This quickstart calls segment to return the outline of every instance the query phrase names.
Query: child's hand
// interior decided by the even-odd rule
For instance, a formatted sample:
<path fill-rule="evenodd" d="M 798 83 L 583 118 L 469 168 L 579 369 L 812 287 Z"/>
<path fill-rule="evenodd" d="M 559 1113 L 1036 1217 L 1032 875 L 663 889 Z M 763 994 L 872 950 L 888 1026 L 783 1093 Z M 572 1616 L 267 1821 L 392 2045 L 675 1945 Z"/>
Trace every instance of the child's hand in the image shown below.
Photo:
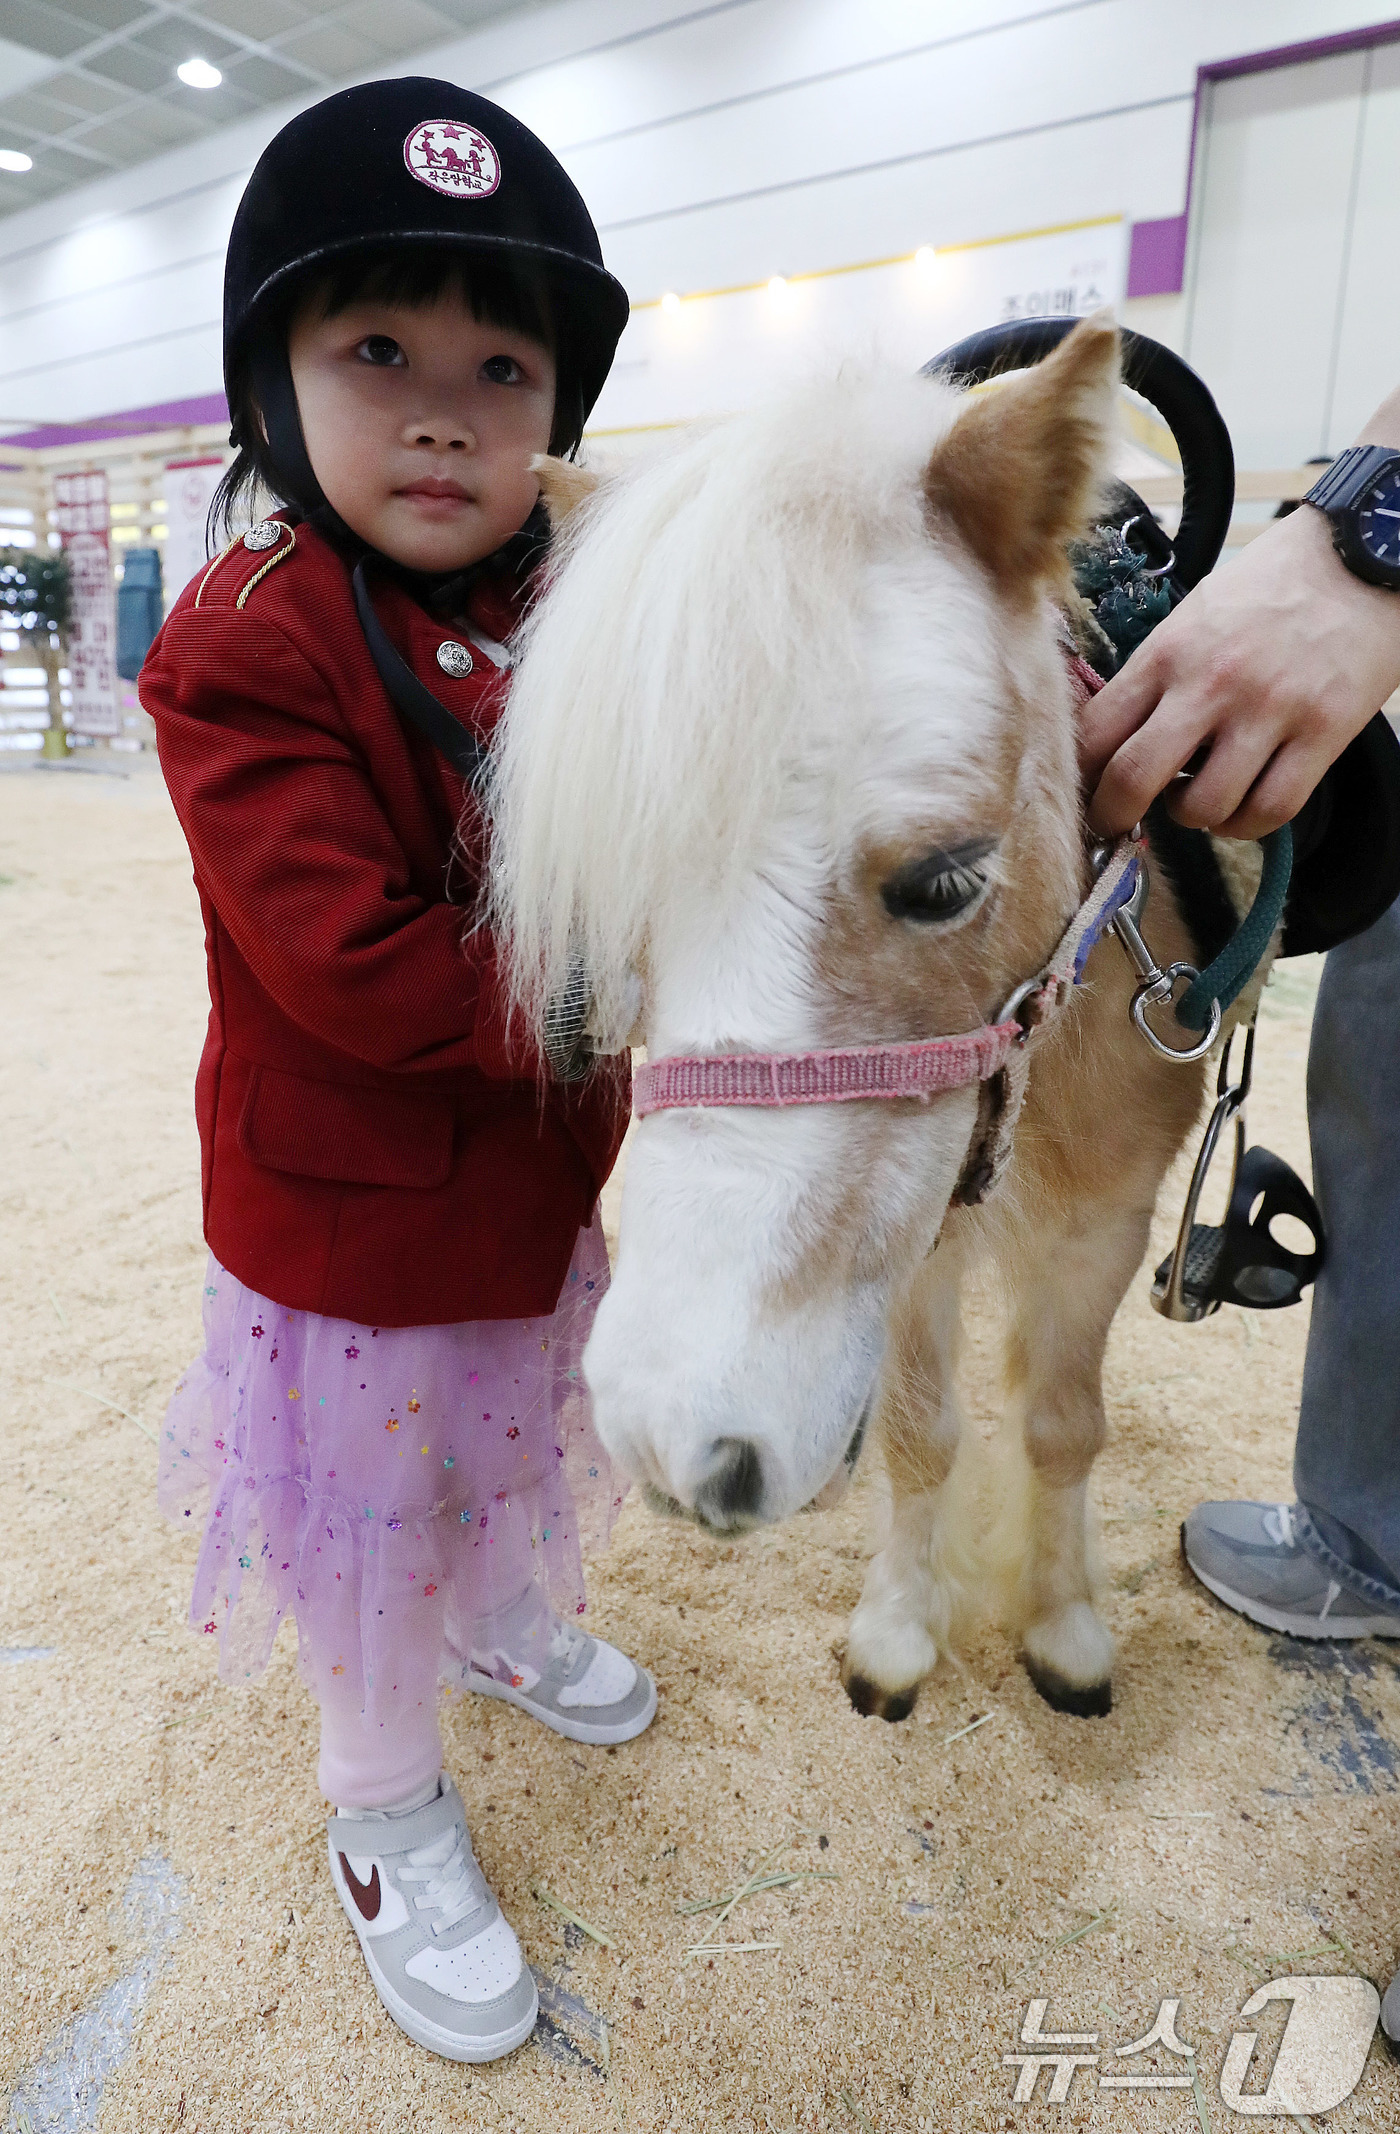
<path fill-rule="evenodd" d="M 592 1071 L 595 1061 L 594 1044 L 586 1027 L 592 1000 L 586 969 L 577 960 L 571 967 L 567 984 L 547 1004 L 543 1037 L 544 1054 L 552 1072 L 559 1081 L 570 1083 L 585 1080 Z"/>
<path fill-rule="evenodd" d="M 1200 750 L 1207 751 L 1199 769 L 1173 793 L 1169 811 L 1184 825 L 1242 838 L 1258 838 L 1295 815 L 1338 755 L 1400 684 L 1400 593 L 1366 585 L 1348 571 L 1332 549 L 1330 527 L 1320 511 L 1304 505 L 1197 586 L 1080 714 L 1080 754 L 1092 829 L 1110 835 L 1128 830 Z"/>
<path fill-rule="evenodd" d="M 596 1026 L 596 1006 L 584 965 L 576 961 L 571 967 L 568 982 L 550 1002 L 546 1013 L 543 1048 L 549 1065 L 556 1078 L 566 1083 L 586 1080 L 599 1061 L 627 1051 L 630 1037 L 621 1031 L 605 1035 Z M 630 974 L 622 1012 L 628 1031 L 637 1036 L 635 1028 L 641 1007 L 641 985 L 635 973 Z"/>

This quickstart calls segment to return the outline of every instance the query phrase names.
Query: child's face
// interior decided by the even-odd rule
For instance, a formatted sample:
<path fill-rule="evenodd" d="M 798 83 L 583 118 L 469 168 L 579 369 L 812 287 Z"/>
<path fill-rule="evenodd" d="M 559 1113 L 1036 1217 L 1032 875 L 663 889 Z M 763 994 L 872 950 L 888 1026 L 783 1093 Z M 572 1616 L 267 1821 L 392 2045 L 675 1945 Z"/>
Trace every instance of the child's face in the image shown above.
<path fill-rule="evenodd" d="M 366 299 L 327 319 L 314 295 L 296 315 L 289 337 L 289 358 L 309 460 L 328 502 L 356 534 L 398 563 L 424 571 L 457 570 L 491 553 L 526 520 L 539 494 L 529 461 L 548 447 L 554 409 L 555 365 L 549 350 L 523 332 L 479 322 L 455 288 L 430 305 L 408 307 Z"/>

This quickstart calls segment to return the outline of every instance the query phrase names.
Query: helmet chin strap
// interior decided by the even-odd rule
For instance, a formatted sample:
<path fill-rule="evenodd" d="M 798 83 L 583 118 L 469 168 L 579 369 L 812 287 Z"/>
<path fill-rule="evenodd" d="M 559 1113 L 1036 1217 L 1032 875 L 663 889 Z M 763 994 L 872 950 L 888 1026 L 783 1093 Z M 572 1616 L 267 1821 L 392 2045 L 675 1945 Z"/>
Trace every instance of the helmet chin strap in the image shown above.
<path fill-rule="evenodd" d="M 252 387 L 261 416 L 272 465 L 285 500 L 307 518 L 329 508 L 307 454 L 293 379 L 285 346 L 265 345 L 255 350 L 251 366 Z"/>

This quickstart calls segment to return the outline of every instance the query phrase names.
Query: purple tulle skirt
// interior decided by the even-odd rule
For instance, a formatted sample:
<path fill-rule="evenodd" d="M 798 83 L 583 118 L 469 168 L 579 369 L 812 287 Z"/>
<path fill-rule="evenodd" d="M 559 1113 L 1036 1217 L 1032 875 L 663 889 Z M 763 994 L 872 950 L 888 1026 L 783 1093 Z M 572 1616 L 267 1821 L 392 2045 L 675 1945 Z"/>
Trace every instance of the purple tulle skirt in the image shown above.
<path fill-rule="evenodd" d="M 204 1299 L 205 1353 L 185 1372 L 169 1404 L 160 1446 L 159 1497 L 167 1517 L 203 1527 L 191 1608 L 191 1625 L 219 1639 L 219 1673 L 227 1681 L 246 1681 L 263 1671 L 283 1614 L 295 1614 L 303 1674 L 313 1688 L 344 1672 L 362 1682 L 366 1721 L 391 1725 L 405 1691 L 430 1696 L 444 1648 L 467 1651 L 471 1623 L 519 1594 L 533 1575 L 565 1616 L 585 1611 L 580 1548 L 605 1541 L 622 1496 L 593 1427 L 579 1360 L 609 1276 L 606 1247 L 598 1218 L 580 1234 L 560 1302 L 549 1318 L 379 1329 L 281 1307 L 243 1286 L 210 1257 Z"/>

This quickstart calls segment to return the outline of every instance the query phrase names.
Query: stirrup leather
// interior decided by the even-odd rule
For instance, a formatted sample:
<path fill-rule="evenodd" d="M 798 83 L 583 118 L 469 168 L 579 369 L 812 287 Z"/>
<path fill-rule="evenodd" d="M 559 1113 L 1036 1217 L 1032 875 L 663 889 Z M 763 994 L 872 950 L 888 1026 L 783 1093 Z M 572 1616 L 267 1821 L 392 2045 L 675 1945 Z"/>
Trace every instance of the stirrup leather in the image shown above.
<path fill-rule="evenodd" d="M 1150 1296 L 1155 1309 L 1170 1319 L 1193 1324 L 1218 1310 L 1225 1301 L 1250 1309 L 1278 1309 L 1297 1303 L 1324 1263 L 1325 1241 L 1320 1214 L 1313 1196 L 1288 1164 L 1263 1147 L 1246 1148 L 1244 1104 L 1251 1082 L 1255 1030 L 1252 1021 L 1246 1032 L 1239 1081 L 1229 1080 L 1233 1033 L 1226 1045 L 1217 1078 L 1217 1099 L 1197 1157 L 1174 1249 L 1157 1269 Z M 1223 1225 L 1197 1223 L 1196 1215 L 1207 1175 L 1223 1135 L 1234 1125 L 1234 1156 L 1229 1202 Z M 1284 1213 L 1303 1222 L 1315 1242 L 1311 1254 L 1292 1253 L 1271 1234 L 1271 1222 Z"/>

